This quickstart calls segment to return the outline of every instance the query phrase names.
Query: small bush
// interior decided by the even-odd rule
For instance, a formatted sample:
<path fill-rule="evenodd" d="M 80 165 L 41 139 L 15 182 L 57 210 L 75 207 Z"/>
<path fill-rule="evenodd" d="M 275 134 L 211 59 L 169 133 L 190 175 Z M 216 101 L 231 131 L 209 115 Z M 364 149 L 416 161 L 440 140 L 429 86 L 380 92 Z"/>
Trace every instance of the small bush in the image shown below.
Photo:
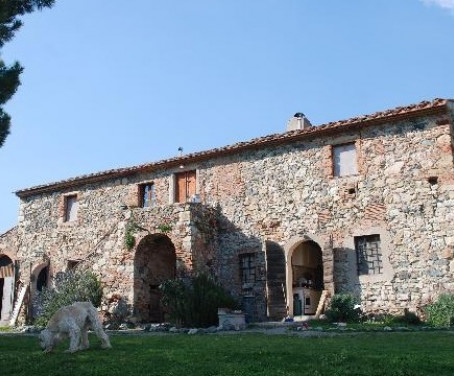
<path fill-rule="evenodd" d="M 354 308 L 358 303 L 355 297 L 349 294 L 335 294 L 332 298 L 328 309 L 325 313 L 328 320 L 332 322 L 355 322 L 359 321 L 360 315 L 360 310 Z"/>
<path fill-rule="evenodd" d="M 417 325 L 421 324 L 421 320 L 414 312 L 410 312 L 408 309 L 404 309 L 404 314 L 399 316 L 395 316 L 392 321 L 392 322 L 396 324 L 413 325 Z"/>
<path fill-rule="evenodd" d="M 169 321 L 173 324 L 180 326 L 199 327 L 206 327 L 216 325 L 218 321 L 217 310 L 221 307 L 229 308 L 233 309 L 237 308 L 237 303 L 232 296 L 225 291 L 213 278 L 205 274 L 200 274 L 189 280 L 176 279 L 163 282 L 160 287 L 163 294 L 162 302 L 169 316 Z"/>
<path fill-rule="evenodd" d="M 436 302 L 430 304 L 425 307 L 425 312 L 427 316 L 427 322 L 431 325 L 439 327 L 442 326 L 450 326 L 454 324 L 454 294 L 441 294 Z"/>
<path fill-rule="evenodd" d="M 59 273 L 56 279 L 54 288 L 44 288 L 40 295 L 41 302 L 41 311 L 40 315 L 35 321 L 36 326 L 45 327 L 51 316 L 60 308 L 64 306 L 69 305 L 77 301 L 91 301 L 96 308 L 100 305 L 102 296 L 102 289 L 101 284 L 94 273 L 90 271 L 70 271 L 65 273 Z"/>

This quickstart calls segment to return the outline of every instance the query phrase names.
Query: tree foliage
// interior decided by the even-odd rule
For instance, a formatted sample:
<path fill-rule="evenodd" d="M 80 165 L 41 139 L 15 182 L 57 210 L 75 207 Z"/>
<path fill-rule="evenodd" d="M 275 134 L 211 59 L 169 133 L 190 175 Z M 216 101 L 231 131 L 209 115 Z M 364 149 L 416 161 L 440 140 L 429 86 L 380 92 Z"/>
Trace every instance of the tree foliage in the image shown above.
<path fill-rule="evenodd" d="M 343 322 L 355 322 L 359 320 L 360 312 L 359 310 L 355 308 L 358 302 L 356 298 L 352 295 L 348 294 L 335 294 L 332 298 L 328 309 L 325 313 L 329 321 L 334 322 L 340 321 Z"/>
<path fill-rule="evenodd" d="M 40 315 L 35 322 L 35 325 L 44 327 L 53 314 L 61 307 L 66 306 L 78 301 L 90 301 L 96 308 L 101 304 L 102 294 L 102 287 L 101 283 L 97 277 L 92 271 L 85 270 L 79 271 L 69 271 L 65 273 L 59 273 L 55 281 L 55 286 L 51 288 L 44 288 L 39 297 L 40 301 L 41 309 Z"/>
<path fill-rule="evenodd" d="M 175 279 L 166 281 L 161 284 L 160 288 L 163 294 L 162 302 L 169 315 L 169 321 L 173 324 L 181 326 L 200 327 L 206 327 L 217 324 L 218 318 L 217 313 L 219 308 L 227 308 L 236 309 L 238 305 L 234 298 L 215 281 L 211 276 L 204 274 L 199 274 L 189 280 Z"/>
<path fill-rule="evenodd" d="M 438 300 L 430 304 L 425 307 L 425 312 L 427 316 L 427 322 L 431 325 L 438 327 L 446 326 L 450 326 L 454 325 L 454 294 L 448 294 L 444 293 L 446 294 L 441 294 L 438 298 Z"/>
<path fill-rule="evenodd" d="M 55 0 L 0 0 L 0 52 L 5 43 L 11 40 L 23 24 L 19 17 L 45 7 L 50 7 L 54 4 Z M 13 96 L 20 84 L 20 75 L 23 70 L 22 66 L 17 61 L 8 67 L 0 57 L 0 147 L 2 146 L 9 132 L 11 120 L 10 116 L 3 110 L 2 106 Z"/>

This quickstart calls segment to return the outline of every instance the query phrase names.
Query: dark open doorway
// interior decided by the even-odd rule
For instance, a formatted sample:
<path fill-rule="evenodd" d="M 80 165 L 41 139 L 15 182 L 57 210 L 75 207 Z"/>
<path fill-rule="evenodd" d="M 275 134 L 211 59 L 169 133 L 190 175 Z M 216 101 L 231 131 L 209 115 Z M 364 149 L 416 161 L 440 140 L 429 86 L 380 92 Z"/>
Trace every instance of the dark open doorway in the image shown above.
<path fill-rule="evenodd" d="M 134 315 L 138 322 L 164 322 L 164 314 L 161 303 L 161 293 L 159 289 L 159 285 L 166 280 L 175 278 L 176 264 L 176 259 L 175 248 L 171 240 L 166 235 L 160 234 L 156 234 L 147 236 L 141 240 L 137 247 L 134 263 Z"/>

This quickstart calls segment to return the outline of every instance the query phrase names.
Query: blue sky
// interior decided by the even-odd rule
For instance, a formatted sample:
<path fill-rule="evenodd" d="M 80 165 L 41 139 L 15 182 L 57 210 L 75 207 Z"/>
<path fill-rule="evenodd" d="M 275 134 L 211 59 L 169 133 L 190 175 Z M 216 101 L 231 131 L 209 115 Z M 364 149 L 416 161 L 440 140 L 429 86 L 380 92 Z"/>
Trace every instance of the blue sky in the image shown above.
<path fill-rule="evenodd" d="M 24 25 L 15 38 L 3 48 L 2 57 L 8 64 L 18 59 L 25 68 L 20 89 L 5 108 L 13 117 L 12 133 L 0 151 L 0 164 L 3 173 L 0 182 L 0 234 L 17 224 L 19 201 L 12 192 L 23 188 L 56 181 L 83 174 L 155 161 L 177 155 L 180 145 L 186 153 L 208 149 L 284 131 L 287 120 L 296 112 L 304 112 L 314 125 L 374 112 L 438 97 L 454 99 L 454 0 L 177 0 L 134 0 L 128 1 L 58 0 L 54 8 L 24 16 Z"/>

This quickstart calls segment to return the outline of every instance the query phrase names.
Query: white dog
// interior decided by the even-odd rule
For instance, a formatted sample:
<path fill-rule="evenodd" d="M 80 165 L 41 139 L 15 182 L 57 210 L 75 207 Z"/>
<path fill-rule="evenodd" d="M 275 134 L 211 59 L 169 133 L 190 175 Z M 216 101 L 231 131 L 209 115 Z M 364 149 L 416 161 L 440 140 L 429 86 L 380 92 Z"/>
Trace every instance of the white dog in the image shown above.
<path fill-rule="evenodd" d="M 45 352 L 49 352 L 63 339 L 69 336 L 70 340 L 70 346 L 67 352 L 71 353 L 89 348 L 88 333 L 88 329 L 91 328 L 102 342 L 102 348 L 111 348 L 110 340 L 103 330 L 96 308 L 89 302 L 76 302 L 71 305 L 60 308 L 51 318 L 48 323 L 46 328 L 39 334 L 40 344 Z"/>

